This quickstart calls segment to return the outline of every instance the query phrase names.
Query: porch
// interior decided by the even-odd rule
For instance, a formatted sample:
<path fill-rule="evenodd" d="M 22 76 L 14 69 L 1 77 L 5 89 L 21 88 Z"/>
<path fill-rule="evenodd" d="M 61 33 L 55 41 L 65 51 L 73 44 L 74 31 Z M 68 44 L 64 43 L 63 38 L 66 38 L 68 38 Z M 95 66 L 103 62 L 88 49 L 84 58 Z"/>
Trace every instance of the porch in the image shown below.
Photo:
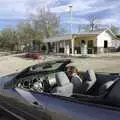
<path fill-rule="evenodd" d="M 96 40 L 97 42 L 96 37 L 97 36 L 74 36 L 70 39 L 65 40 L 53 41 L 48 43 L 48 50 L 54 53 L 55 54 L 71 55 L 75 55 L 79 54 L 77 55 L 81 54 L 84 55 L 89 54 L 93 54 L 97 53 L 97 47 L 96 47 L 97 45 Z"/>

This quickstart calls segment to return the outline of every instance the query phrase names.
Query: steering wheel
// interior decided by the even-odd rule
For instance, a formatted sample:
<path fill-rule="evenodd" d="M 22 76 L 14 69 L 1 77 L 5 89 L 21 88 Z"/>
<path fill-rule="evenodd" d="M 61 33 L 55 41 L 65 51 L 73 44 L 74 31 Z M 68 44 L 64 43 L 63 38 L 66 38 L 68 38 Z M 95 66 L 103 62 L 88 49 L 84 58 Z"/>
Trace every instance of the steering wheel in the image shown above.
<path fill-rule="evenodd" d="M 38 81 L 34 83 L 32 89 L 39 92 L 43 92 L 44 90 L 43 82 L 42 81 Z"/>

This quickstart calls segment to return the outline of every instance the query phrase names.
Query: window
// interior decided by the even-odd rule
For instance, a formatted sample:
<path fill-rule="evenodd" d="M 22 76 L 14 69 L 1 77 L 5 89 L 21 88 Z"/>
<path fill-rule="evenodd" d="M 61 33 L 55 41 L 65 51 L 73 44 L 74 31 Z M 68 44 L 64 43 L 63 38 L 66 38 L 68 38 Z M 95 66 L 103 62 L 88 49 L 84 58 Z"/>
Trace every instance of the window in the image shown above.
<path fill-rule="evenodd" d="M 89 40 L 88 43 L 88 47 L 91 47 L 89 48 L 93 47 L 93 40 Z"/>

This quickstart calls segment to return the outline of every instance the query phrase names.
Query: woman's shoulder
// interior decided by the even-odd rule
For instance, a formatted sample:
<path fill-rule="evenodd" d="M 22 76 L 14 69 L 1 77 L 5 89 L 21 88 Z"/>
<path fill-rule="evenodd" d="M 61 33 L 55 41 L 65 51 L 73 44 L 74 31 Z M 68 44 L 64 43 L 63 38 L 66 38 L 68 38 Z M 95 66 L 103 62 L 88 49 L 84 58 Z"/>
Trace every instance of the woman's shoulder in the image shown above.
<path fill-rule="evenodd" d="M 74 74 L 71 80 L 72 81 L 78 81 L 82 82 L 82 79 L 78 76 L 80 75 Z"/>

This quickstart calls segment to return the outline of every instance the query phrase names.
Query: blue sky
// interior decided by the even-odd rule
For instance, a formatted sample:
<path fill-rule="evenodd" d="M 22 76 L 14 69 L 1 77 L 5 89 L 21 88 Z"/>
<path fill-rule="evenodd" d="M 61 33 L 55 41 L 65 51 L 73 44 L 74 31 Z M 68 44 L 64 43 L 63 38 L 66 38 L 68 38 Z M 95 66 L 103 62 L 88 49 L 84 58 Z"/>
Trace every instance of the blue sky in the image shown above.
<path fill-rule="evenodd" d="M 46 6 L 50 8 L 50 11 L 56 13 L 59 17 L 60 15 L 61 23 L 61 24 L 68 25 L 71 23 L 69 15 L 68 6 L 71 5 L 74 7 L 72 8 L 73 14 L 73 21 L 72 19 L 73 27 L 74 27 L 80 24 L 88 24 L 91 17 L 94 16 L 96 17 L 97 23 L 110 25 L 112 24 L 118 26 L 120 26 L 120 21 L 119 23 L 120 17 L 120 0 L 4 0 L 0 0 L 0 29 L 1 29 L 7 26 L 11 26 L 15 27 L 19 22 L 27 18 L 30 13 L 36 13 L 36 9 Z"/>

